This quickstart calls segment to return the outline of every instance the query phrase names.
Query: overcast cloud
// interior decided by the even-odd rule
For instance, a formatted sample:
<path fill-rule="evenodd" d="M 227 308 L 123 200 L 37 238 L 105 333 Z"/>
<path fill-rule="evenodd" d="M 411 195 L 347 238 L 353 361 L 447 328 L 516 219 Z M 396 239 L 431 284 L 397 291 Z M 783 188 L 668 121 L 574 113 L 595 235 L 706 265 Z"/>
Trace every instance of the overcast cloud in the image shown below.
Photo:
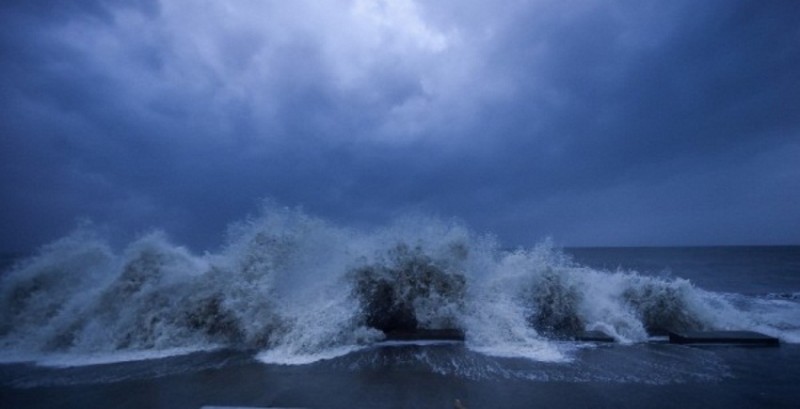
<path fill-rule="evenodd" d="M 380 225 L 407 211 L 459 218 L 478 231 L 496 234 L 506 245 L 529 245 L 549 235 L 562 245 L 800 244 L 800 1 L 506 1 L 463 0 L 243 1 L 151 0 L 125 1 L 16 1 L 0 4 L 0 250 L 26 250 L 65 234 L 85 217 L 123 237 L 157 227 L 198 250 L 219 246 L 226 225 L 255 211 L 264 197 L 347 225 Z"/>

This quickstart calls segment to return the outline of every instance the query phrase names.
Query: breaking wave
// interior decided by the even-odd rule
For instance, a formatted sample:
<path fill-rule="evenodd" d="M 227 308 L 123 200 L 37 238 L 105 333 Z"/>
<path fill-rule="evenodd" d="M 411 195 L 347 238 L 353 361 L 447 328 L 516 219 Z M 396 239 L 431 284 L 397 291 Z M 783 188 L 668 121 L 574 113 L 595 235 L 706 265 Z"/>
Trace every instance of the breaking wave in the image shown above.
<path fill-rule="evenodd" d="M 221 251 L 199 255 L 171 242 L 163 233 L 155 232 L 140 237 L 118 253 L 88 227 L 41 248 L 36 255 L 18 263 L 3 275 L 0 285 L 0 349 L 4 360 L 66 354 L 131 356 L 131 352 L 150 352 L 223 348 L 254 350 L 266 363 L 303 364 L 348 353 L 380 342 L 388 331 L 426 329 L 458 329 L 465 334 L 467 348 L 485 354 L 555 362 L 568 360 L 577 343 L 569 342 L 582 330 L 602 330 L 623 343 L 641 342 L 661 330 L 754 329 L 780 338 L 785 342 L 800 342 L 800 306 L 794 297 L 756 298 L 704 291 L 686 280 L 652 277 L 629 271 L 603 271 L 581 266 L 547 241 L 528 249 L 504 251 L 491 236 L 475 234 L 459 223 L 423 217 L 402 219 L 383 229 L 364 231 L 337 226 L 299 211 L 267 205 L 259 216 L 231 226 Z"/>

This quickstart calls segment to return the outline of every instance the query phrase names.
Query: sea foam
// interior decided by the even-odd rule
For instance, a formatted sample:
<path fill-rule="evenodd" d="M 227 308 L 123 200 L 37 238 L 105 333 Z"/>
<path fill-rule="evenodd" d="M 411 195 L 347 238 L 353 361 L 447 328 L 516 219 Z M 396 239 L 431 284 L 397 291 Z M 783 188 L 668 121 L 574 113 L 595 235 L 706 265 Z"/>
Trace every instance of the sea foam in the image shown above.
<path fill-rule="evenodd" d="M 467 347 L 479 353 L 551 362 L 568 361 L 575 348 L 574 335 L 585 330 L 602 330 L 622 343 L 646 342 L 650 333 L 666 330 L 754 329 L 779 337 L 785 342 L 800 342 L 800 306 L 794 298 L 758 298 L 705 291 L 686 280 L 660 278 L 629 271 L 602 271 L 579 265 L 548 241 L 528 249 L 504 250 L 492 236 L 476 234 L 461 223 L 427 217 L 406 217 L 380 229 L 362 230 L 339 226 L 297 210 L 267 204 L 260 214 L 230 227 L 225 245 L 217 252 L 200 255 L 172 242 L 161 231 L 143 235 L 118 252 L 86 226 L 42 249 L 4 274 L 0 283 L 0 348 L 5 356 L 52 358 L 59 356 L 105 357 L 159 356 L 177 351 L 229 348 L 258 351 L 257 358 L 270 363 L 301 364 L 351 353 L 382 341 L 384 331 L 453 328 L 464 332 Z"/>

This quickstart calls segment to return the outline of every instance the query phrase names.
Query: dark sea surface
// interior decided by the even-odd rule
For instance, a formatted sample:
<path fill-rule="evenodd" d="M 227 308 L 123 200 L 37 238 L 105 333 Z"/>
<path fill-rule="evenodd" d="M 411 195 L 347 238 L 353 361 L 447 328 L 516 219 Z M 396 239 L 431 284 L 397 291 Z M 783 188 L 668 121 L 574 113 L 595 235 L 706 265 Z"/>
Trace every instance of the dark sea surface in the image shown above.
<path fill-rule="evenodd" d="M 800 326 L 800 247 L 691 247 L 687 248 L 580 248 L 563 250 L 571 259 L 544 267 L 546 282 L 562 280 L 557 288 L 580 289 L 580 301 L 566 307 L 581 322 L 607 325 L 619 331 L 618 343 L 584 343 L 538 331 L 546 346 L 541 349 L 513 349 L 520 345 L 503 338 L 495 344 L 475 343 L 484 324 L 465 324 L 467 343 L 411 343 L 361 342 L 348 353 L 338 352 L 303 360 L 275 359 L 276 351 L 298 351 L 278 348 L 266 352 L 243 343 L 223 345 L 220 349 L 178 354 L 136 355 L 125 349 L 99 352 L 81 348 L 78 340 L 58 352 L 27 350 L 19 346 L 21 342 L 37 342 L 41 338 L 6 327 L 5 364 L 0 364 L 0 408 L 199 408 L 205 405 L 230 406 L 333 408 L 452 408 L 456 398 L 469 408 L 800 408 Z M 624 331 L 630 323 L 606 322 L 583 310 L 588 306 L 600 309 L 616 298 L 594 295 L 620 285 L 650 293 L 660 291 L 663 280 L 667 296 L 658 299 L 663 308 L 680 310 L 679 315 L 711 316 L 725 330 L 742 320 L 742 329 L 762 330 L 782 339 L 779 347 L 705 346 L 674 345 L 659 337 L 635 338 Z M 711 312 L 681 301 L 685 297 L 710 297 Z M 308 343 L 303 332 L 291 332 L 298 342 Z M 540 322 L 554 322 L 551 317 L 538 317 Z M 504 266 L 519 258 L 508 255 Z M 525 260 L 542 260 L 529 254 Z M 546 309 L 539 298 L 537 309 Z M 676 305 L 667 304 L 677 296 Z M 562 312 L 547 310 L 559 317 Z"/>
<path fill-rule="evenodd" d="M 567 250 L 578 262 L 595 268 L 609 270 L 633 270 L 658 276 L 687 278 L 700 287 L 712 291 L 740 293 L 750 295 L 775 294 L 790 294 L 800 292 L 800 246 L 721 246 L 719 247 L 627 247 L 605 248 L 572 248 Z"/>

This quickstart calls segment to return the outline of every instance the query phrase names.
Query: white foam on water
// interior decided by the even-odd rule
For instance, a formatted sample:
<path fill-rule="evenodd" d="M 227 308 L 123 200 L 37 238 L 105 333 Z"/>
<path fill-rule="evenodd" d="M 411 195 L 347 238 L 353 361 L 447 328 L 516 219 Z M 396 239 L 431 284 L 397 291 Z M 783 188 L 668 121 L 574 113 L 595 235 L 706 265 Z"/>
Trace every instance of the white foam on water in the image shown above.
<path fill-rule="evenodd" d="M 262 351 L 256 355 L 256 359 L 264 363 L 270 364 L 287 365 L 304 365 L 326 360 L 337 358 L 360 350 L 367 347 L 361 346 L 348 345 L 328 348 L 315 353 L 308 353 L 298 352 L 292 348 L 284 346 Z"/>
<path fill-rule="evenodd" d="M 136 351 L 117 351 L 110 353 L 68 354 L 58 354 L 46 355 L 38 358 L 35 363 L 41 366 L 65 368 L 67 367 L 84 366 L 117 363 L 160 359 L 177 356 L 186 355 L 198 352 L 205 352 L 209 349 L 189 348 L 169 348 L 171 349 Z"/>
<path fill-rule="evenodd" d="M 188 347 L 184 348 L 174 348 L 159 350 L 133 350 L 106 352 L 84 353 L 24 353 L 20 354 L 7 351 L 0 353 L 0 363 L 32 363 L 38 366 L 60 368 L 97 365 L 128 362 L 161 359 L 175 356 L 188 355 L 193 353 L 213 351 L 213 349 Z"/>
<path fill-rule="evenodd" d="M 800 304 L 792 297 L 749 297 L 704 291 L 686 280 L 652 277 L 629 271 L 602 271 L 578 265 L 547 241 L 528 249 L 504 251 L 491 236 L 475 234 L 460 223 L 425 217 L 400 218 L 382 229 L 360 230 L 338 226 L 299 211 L 266 205 L 262 214 L 231 226 L 225 246 L 218 252 L 199 255 L 171 242 L 162 232 L 146 233 L 118 253 L 87 227 L 45 247 L 4 274 L 0 283 L 0 358 L 80 365 L 117 360 L 148 359 L 219 347 L 259 350 L 258 359 L 269 363 L 304 364 L 348 354 L 382 341 L 381 326 L 402 325 L 427 329 L 455 328 L 464 332 L 466 348 L 491 356 L 524 358 L 544 362 L 571 362 L 577 343 L 564 341 L 582 330 L 601 330 L 622 343 L 646 342 L 651 329 L 756 330 L 795 344 L 800 341 Z"/>

